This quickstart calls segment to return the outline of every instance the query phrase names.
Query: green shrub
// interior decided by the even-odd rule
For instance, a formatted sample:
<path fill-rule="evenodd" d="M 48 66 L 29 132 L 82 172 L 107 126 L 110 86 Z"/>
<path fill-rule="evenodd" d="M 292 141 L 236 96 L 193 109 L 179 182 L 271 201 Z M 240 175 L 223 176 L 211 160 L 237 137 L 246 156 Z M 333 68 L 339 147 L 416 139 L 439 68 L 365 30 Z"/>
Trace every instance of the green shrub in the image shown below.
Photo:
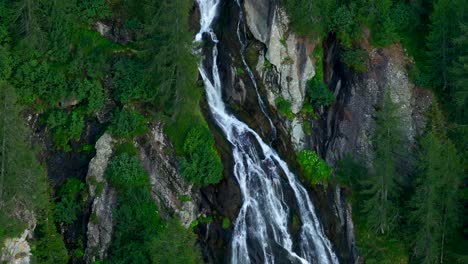
<path fill-rule="evenodd" d="M 123 138 L 131 138 L 145 133 L 147 129 L 146 124 L 146 120 L 140 113 L 125 108 L 115 113 L 113 117 L 109 129 L 110 133 L 115 136 Z"/>
<path fill-rule="evenodd" d="M 284 98 L 280 96 L 275 101 L 276 106 L 279 114 L 291 120 L 294 118 L 294 115 L 291 109 L 291 103 Z"/>
<path fill-rule="evenodd" d="M 325 82 L 321 80 L 317 77 L 315 77 L 310 81 L 309 81 L 307 89 L 307 93 L 313 103 L 318 105 L 325 106 L 325 107 L 329 106 L 333 103 L 335 99 L 334 95 L 329 89 Z"/>
<path fill-rule="evenodd" d="M 366 50 L 358 49 L 346 49 L 342 54 L 341 58 L 344 64 L 350 68 L 358 72 L 365 72 L 367 69 L 367 63 L 368 55 Z"/>
<path fill-rule="evenodd" d="M 126 59 L 122 59 L 116 63 L 115 68 L 115 74 L 113 78 L 114 91 L 113 95 L 119 102 L 126 103 L 135 100 L 149 102 L 155 99 L 156 91 L 150 89 L 147 76 L 145 76 L 144 65 L 140 62 L 136 60 Z"/>
<path fill-rule="evenodd" d="M 72 140 L 79 140 L 82 132 L 84 130 L 85 126 L 84 116 L 82 112 L 77 110 L 70 112 L 63 110 L 52 110 L 47 116 L 46 123 L 48 127 L 52 130 L 54 143 L 57 148 L 69 151 L 71 150 L 69 143 Z"/>
<path fill-rule="evenodd" d="M 128 154 L 130 156 L 136 156 L 138 153 L 138 151 L 135 146 L 133 142 L 134 141 L 127 141 L 117 145 L 115 152 L 116 157 L 117 156 L 124 153 Z"/>
<path fill-rule="evenodd" d="M 190 181 L 197 184 L 204 185 L 215 184 L 221 181 L 223 177 L 223 165 L 215 147 L 214 140 L 208 127 L 200 125 L 191 129 L 186 137 L 183 150 L 184 152 L 184 156 L 181 161 L 181 171 L 183 176 Z"/>
<path fill-rule="evenodd" d="M 320 158 L 316 153 L 310 150 L 302 150 L 298 155 L 298 161 L 301 167 L 303 174 L 308 181 L 313 184 L 324 183 L 329 179 L 331 171 L 329 166 L 327 165 L 325 161 Z"/>
<path fill-rule="evenodd" d="M 224 216 L 222 223 L 222 227 L 223 229 L 227 229 L 231 227 L 231 222 L 229 218 L 225 217 Z"/>
<path fill-rule="evenodd" d="M 65 223 L 66 224 L 70 224 L 77 220 L 78 215 L 80 214 L 81 208 L 82 191 L 84 190 L 85 185 L 79 180 L 75 178 L 69 178 L 65 183 L 60 189 L 58 193 L 58 201 L 55 207 L 55 217 L 56 221 Z"/>
<path fill-rule="evenodd" d="M 109 257 L 107 263 L 152 263 L 148 241 L 152 240 L 161 228 L 161 221 L 155 204 L 151 197 L 149 177 L 146 172 L 142 167 L 138 158 L 124 153 L 113 158 L 106 171 L 106 175 L 111 185 L 118 191 L 118 205 L 113 214 L 116 224 L 112 242 L 109 251 Z"/>
<path fill-rule="evenodd" d="M 32 254 L 34 259 L 34 263 L 54 264 L 57 263 L 68 263 L 69 257 L 61 234 L 57 232 L 57 230 L 52 212 L 52 206 L 53 205 L 49 204 L 43 215 L 40 216 L 38 223 L 34 231 L 34 237 Z"/>
<path fill-rule="evenodd" d="M 199 264 L 203 263 L 199 250 L 195 245 L 197 237 L 190 229 L 188 230 L 183 227 L 178 221 L 170 220 L 160 232 L 156 238 L 152 240 L 150 245 L 152 254 L 153 263 L 182 264 Z"/>
<path fill-rule="evenodd" d="M 106 171 L 106 174 L 111 183 L 117 190 L 124 191 L 131 187 L 134 188 L 145 188 L 149 185 L 149 181 L 148 176 L 146 172 L 141 166 L 140 160 L 137 157 L 128 155 L 127 153 L 122 153 L 114 158 L 109 166 Z"/>

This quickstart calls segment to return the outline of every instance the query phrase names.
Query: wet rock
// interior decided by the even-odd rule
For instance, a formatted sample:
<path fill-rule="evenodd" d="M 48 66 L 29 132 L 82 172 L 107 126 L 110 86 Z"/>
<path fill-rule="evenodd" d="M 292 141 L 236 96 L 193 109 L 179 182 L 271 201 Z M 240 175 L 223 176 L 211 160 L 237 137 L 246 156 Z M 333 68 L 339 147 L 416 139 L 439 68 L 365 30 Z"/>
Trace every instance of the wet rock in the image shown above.
<path fill-rule="evenodd" d="M 111 242 L 114 223 L 112 216 L 112 212 L 116 206 L 117 200 L 116 192 L 105 179 L 105 172 L 111 157 L 113 154 L 115 140 L 109 134 L 105 133 L 96 143 L 96 155 L 91 161 L 89 165 L 88 174 L 86 180 L 88 187 L 90 198 L 92 202 L 92 211 L 90 219 L 88 223 L 87 238 L 87 246 L 85 256 L 87 263 L 94 263 L 95 261 L 104 259 L 107 255 L 107 250 Z"/>
<path fill-rule="evenodd" d="M 291 103 L 291 109 L 294 114 L 298 114 L 302 108 L 306 94 L 306 87 L 307 83 L 315 74 L 315 70 L 311 59 L 309 55 L 312 53 L 314 45 L 294 34 L 289 28 L 289 20 L 283 8 L 275 1 L 262 0 L 258 1 L 247 0 L 244 4 L 248 27 L 256 39 L 264 44 L 266 48 L 266 52 L 260 51 L 260 55 L 256 67 L 257 72 L 261 77 L 264 85 L 266 88 L 268 101 L 274 108 L 276 98 L 282 97 Z M 289 127 L 291 139 L 294 143 L 294 147 L 296 151 L 303 150 L 304 133 L 302 132 L 302 120 L 297 118 L 294 122 L 289 123 Z"/>

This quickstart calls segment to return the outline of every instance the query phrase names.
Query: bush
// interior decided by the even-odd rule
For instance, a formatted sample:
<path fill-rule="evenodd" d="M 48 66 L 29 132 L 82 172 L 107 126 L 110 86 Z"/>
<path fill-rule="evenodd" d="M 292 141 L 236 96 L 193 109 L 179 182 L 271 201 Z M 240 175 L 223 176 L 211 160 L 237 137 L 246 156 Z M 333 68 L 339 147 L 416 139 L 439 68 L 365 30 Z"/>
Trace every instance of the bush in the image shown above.
<path fill-rule="evenodd" d="M 139 112 L 129 110 L 125 108 L 119 111 L 114 115 L 109 128 L 110 133 L 115 136 L 125 138 L 132 138 L 139 135 L 145 133 L 147 129 L 146 124 L 146 120 Z"/>
<path fill-rule="evenodd" d="M 60 189 L 58 193 L 58 201 L 55 208 L 55 217 L 56 221 L 65 223 L 66 224 L 70 224 L 74 222 L 77 218 L 80 212 L 81 208 L 82 191 L 84 190 L 85 185 L 79 180 L 75 178 L 69 178 L 65 183 Z"/>
<path fill-rule="evenodd" d="M 130 187 L 136 187 L 134 188 L 149 186 L 149 181 L 148 176 L 144 169 L 141 166 L 140 161 L 137 157 L 128 155 L 127 153 L 122 153 L 114 158 L 108 168 L 106 174 L 111 183 L 117 190 L 122 191 L 126 190 Z"/>
<path fill-rule="evenodd" d="M 183 149 L 185 156 L 181 162 L 181 171 L 183 176 L 188 180 L 194 183 L 202 185 L 216 184 L 222 180 L 223 176 L 223 165 L 219 156 L 215 148 L 214 139 L 207 127 L 200 125 L 191 129 L 186 137 Z"/>
<path fill-rule="evenodd" d="M 294 114 L 291 109 L 291 103 L 284 98 L 280 96 L 275 101 L 277 109 L 279 114 L 290 119 L 290 120 L 294 118 Z"/>
<path fill-rule="evenodd" d="M 298 155 L 298 161 L 301 167 L 304 176 L 310 183 L 315 184 L 326 182 L 329 178 L 331 172 L 329 167 L 324 160 L 323 160 L 314 152 L 310 150 L 302 150 Z"/>
<path fill-rule="evenodd" d="M 160 232 L 155 239 L 152 240 L 150 244 L 153 263 L 158 263 L 177 264 L 181 263 L 188 264 L 194 264 L 203 263 L 200 253 L 195 246 L 197 236 L 190 230 L 185 229 L 178 221 L 170 220 L 165 227 Z"/>
<path fill-rule="evenodd" d="M 118 205 L 113 214 L 116 222 L 113 238 L 109 251 L 109 258 L 107 263 L 152 263 L 148 243 L 154 238 L 161 226 L 161 221 L 156 206 L 151 197 L 149 177 L 137 157 L 123 153 L 113 158 L 106 171 L 106 175 L 111 185 L 118 191 Z"/>
<path fill-rule="evenodd" d="M 134 100 L 145 101 L 145 102 L 154 100 L 155 94 L 156 96 L 156 91 L 151 91 L 144 70 L 144 65 L 138 61 L 134 60 L 127 59 L 123 59 L 116 63 L 115 68 L 115 74 L 112 81 L 115 89 L 114 96 L 119 102 L 126 103 Z"/>
<path fill-rule="evenodd" d="M 71 112 L 72 113 L 62 110 L 54 110 L 48 114 L 46 122 L 47 126 L 52 130 L 53 134 L 53 140 L 56 147 L 70 152 L 71 148 L 69 144 L 70 140 L 79 140 L 82 132 L 85 127 L 85 123 L 83 114 L 78 110 Z"/>
<path fill-rule="evenodd" d="M 63 238 L 57 231 L 54 219 L 54 215 L 52 213 L 52 206 L 53 205 L 49 204 L 44 213 L 40 218 L 36 227 L 34 231 L 34 237 L 32 254 L 34 259 L 33 263 L 55 264 L 56 263 L 68 263 L 69 257 L 64 243 Z"/>
<path fill-rule="evenodd" d="M 360 49 L 346 49 L 342 54 L 341 58 L 344 64 L 350 68 L 358 72 L 365 72 L 367 69 L 367 62 L 368 56 L 367 51 Z"/>
<path fill-rule="evenodd" d="M 317 105 L 324 106 L 326 107 L 331 105 L 334 101 L 335 99 L 334 94 L 330 91 L 328 87 L 323 80 L 320 80 L 316 75 L 308 84 L 307 93 L 313 103 Z"/>

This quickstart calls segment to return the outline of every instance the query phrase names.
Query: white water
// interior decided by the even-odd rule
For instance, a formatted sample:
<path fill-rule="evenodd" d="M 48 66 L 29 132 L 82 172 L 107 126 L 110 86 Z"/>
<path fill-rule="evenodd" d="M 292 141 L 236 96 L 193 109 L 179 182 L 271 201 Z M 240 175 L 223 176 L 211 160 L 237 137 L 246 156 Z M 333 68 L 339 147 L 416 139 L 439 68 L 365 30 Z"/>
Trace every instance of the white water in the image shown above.
<path fill-rule="evenodd" d="M 258 101 L 262 112 L 269 122 L 270 126 L 272 130 L 272 137 L 273 141 L 276 138 L 277 134 L 276 128 L 273 123 L 271 117 L 268 115 L 265 104 L 259 93 L 257 84 L 256 79 L 252 71 L 247 63 L 245 58 L 245 54 L 247 46 L 247 38 L 245 33 L 246 31 L 244 21 L 244 12 L 240 0 L 236 0 L 236 2 L 239 7 L 239 20 L 237 26 L 237 35 L 239 42 L 241 46 L 241 52 L 240 50 L 241 59 L 246 70 L 254 86 Z"/>
<path fill-rule="evenodd" d="M 315 209 L 307 193 L 286 164 L 271 147 L 266 144 L 258 134 L 227 111 L 222 98 L 222 85 L 217 63 L 218 49 L 218 39 L 211 27 L 216 15 L 221 0 L 198 0 L 201 16 L 201 29 L 195 40 L 200 41 L 204 33 L 208 33 L 213 43 L 211 73 L 202 61 L 199 67 L 199 71 L 204 81 L 209 108 L 216 122 L 221 129 L 232 146 L 234 165 L 234 174 L 239 184 L 243 198 L 243 203 L 235 223 L 233 238 L 231 246 L 232 251 L 231 260 L 232 264 L 245 263 L 338 263 L 338 259 L 333 251 L 330 243 L 324 234 L 323 229 L 315 213 Z M 285 199 L 291 195 L 301 222 L 299 241 L 294 241 L 290 232 L 292 208 L 290 202 Z"/>

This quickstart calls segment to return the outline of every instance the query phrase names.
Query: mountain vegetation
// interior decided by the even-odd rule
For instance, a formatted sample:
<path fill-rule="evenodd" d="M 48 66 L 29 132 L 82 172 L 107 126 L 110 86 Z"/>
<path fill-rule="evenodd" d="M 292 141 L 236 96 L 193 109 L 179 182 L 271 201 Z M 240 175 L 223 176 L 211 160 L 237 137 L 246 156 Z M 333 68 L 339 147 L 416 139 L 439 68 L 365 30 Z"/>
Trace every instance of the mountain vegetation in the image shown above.
<path fill-rule="evenodd" d="M 105 173 L 106 179 L 117 194 L 117 205 L 113 212 L 115 225 L 108 257 L 95 263 L 203 263 L 193 226 L 186 228 L 178 220 L 162 215 L 154 202 L 149 176 L 143 166 L 133 143 L 149 132 L 153 122 L 161 123 L 176 154 L 174 163 L 181 175 L 196 188 L 219 184 L 225 175 L 219 147 L 202 111 L 205 100 L 197 69 L 198 55 L 194 51 L 194 0 L 0 0 L 0 242 L 9 237 L 17 237 L 29 226 L 36 225 L 30 242 L 33 263 L 83 263 L 85 242 L 83 233 L 69 235 L 67 231 L 84 225 L 83 219 L 94 218 L 85 212 L 89 202 L 84 176 L 74 174 L 53 178 L 46 163 L 46 152 L 69 156 L 84 152 L 93 154 L 94 138 L 84 146 L 83 141 L 90 130 L 97 130 L 96 137 L 108 131 L 119 144 Z M 396 44 L 402 45 L 411 61 L 410 76 L 416 86 L 432 90 L 436 97 L 427 115 L 427 126 L 414 147 L 409 148 L 403 133 L 404 125 L 398 115 L 399 106 L 388 92 L 377 106 L 374 136 L 369 139 L 374 155 L 370 161 L 356 156 L 343 159 L 335 171 L 313 151 L 305 150 L 297 154 L 299 171 L 310 184 L 328 184 L 338 182 L 351 192 L 358 248 L 367 263 L 468 263 L 467 177 L 468 161 L 468 4 L 468 0 L 282 0 L 294 32 L 319 44 L 335 37 L 339 44 L 339 60 L 350 72 L 358 76 L 367 70 L 368 52 L 360 43 L 368 37 L 370 47 L 381 48 Z M 324 109 L 333 106 L 336 99 L 324 77 L 324 46 L 318 44 L 312 57 L 317 73 L 307 84 L 305 105 L 301 114 L 315 119 L 314 107 Z M 280 96 L 275 102 L 279 117 L 294 120 L 290 102 Z M 112 32 L 101 34 L 98 22 L 112 23 Z M 217 214 L 225 230 L 231 229 L 231 219 Z M 213 218 L 202 216 L 199 221 L 210 222 Z M 246 75 L 240 67 L 236 73 Z M 265 67 L 274 67 L 266 60 Z"/>
<path fill-rule="evenodd" d="M 400 107 L 392 101 L 388 93 L 380 104 L 375 119 L 375 135 L 372 141 L 374 156 L 369 166 L 363 166 L 362 157 L 348 157 L 342 161 L 336 174 L 339 181 L 353 190 L 354 219 L 357 227 L 358 249 L 368 263 L 466 263 L 468 257 L 465 249 L 468 245 L 466 238 L 466 179 L 468 139 L 467 98 L 468 90 L 467 73 L 467 32 L 468 18 L 466 10 L 468 4 L 467 0 L 428 0 L 420 1 L 390 0 L 378 1 L 372 0 L 334 1 L 284 0 L 289 16 L 291 25 L 297 33 L 314 40 L 325 40 L 330 36 L 335 36 L 340 43 L 341 60 L 347 67 L 357 72 L 365 71 L 366 53 L 359 47 L 365 31 L 369 30 L 372 47 L 385 47 L 399 42 L 413 60 L 411 72 L 412 81 L 417 85 L 434 91 L 436 98 L 428 115 L 428 124 L 415 149 L 407 149 L 402 129 L 403 125 L 395 111 Z M 323 93 L 319 86 L 327 87 L 313 78 L 308 98 L 322 98 Z M 403 173 L 402 166 L 412 167 L 410 175 Z"/>

